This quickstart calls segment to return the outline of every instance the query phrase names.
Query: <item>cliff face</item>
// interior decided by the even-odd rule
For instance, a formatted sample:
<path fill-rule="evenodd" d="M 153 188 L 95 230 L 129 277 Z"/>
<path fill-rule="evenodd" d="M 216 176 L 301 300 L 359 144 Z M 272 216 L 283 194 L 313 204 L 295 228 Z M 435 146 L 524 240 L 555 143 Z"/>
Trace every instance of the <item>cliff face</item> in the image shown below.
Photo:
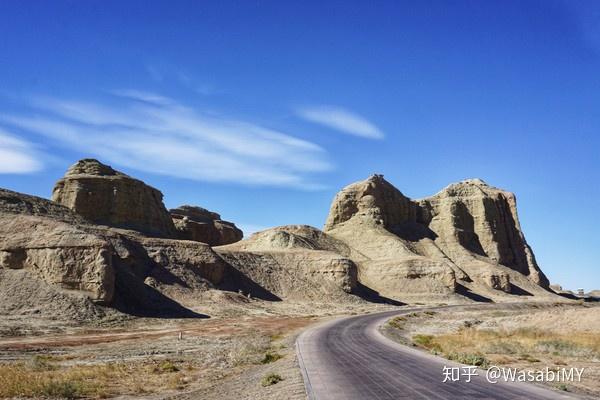
<path fill-rule="evenodd" d="M 112 263 L 112 247 L 109 242 L 101 237 L 77 228 L 84 220 L 63 207 L 54 204 L 46 200 L 0 189 L 0 269 L 17 270 L 28 270 L 31 274 L 44 281 L 67 289 L 84 292 L 93 301 L 106 304 L 112 301 L 114 293 L 115 274 Z"/>
<path fill-rule="evenodd" d="M 175 209 L 171 209 L 170 213 L 172 217 L 180 239 L 198 241 L 214 246 L 230 244 L 241 240 L 243 236 L 243 232 L 236 227 L 234 223 L 227 221 L 223 221 L 218 213 L 212 212 L 200 207 L 184 205 Z"/>
<path fill-rule="evenodd" d="M 492 262 L 506 266 L 527 276 L 538 285 L 548 288 L 549 282 L 537 264 L 533 253 L 526 241 L 519 222 L 516 206 L 516 196 L 512 193 L 495 188 L 476 178 L 451 185 L 432 197 L 421 200 L 417 203 L 420 210 L 420 222 L 426 225 L 440 237 L 436 242 L 445 253 L 459 260 L 473 254 L 487 258 Z"/>
<path fill-rule="evenodd" d="M 75 311 L 74 318 L 86 319 L 102 313 L 94 304 L 109 305 L 119 310 L 137 315 L 160 316 L 186 316 L 194 314 L 179 304 L 179 300 L 194 299 L 198 293 L 221 283 L 228 265 L 206 244 L 190 241 L 148 237 L 134 231 L 95 225 L 67 208 L 45 199 L 0 189 L 0 294 L 11 294 L 12 300 L 0 299 L 0 313 L 32 309 L 69 316 Z"/>
<path fill-rule="evenodd" d="M 225 279 L 230 279 L 230 284 L 258 297 L 287 299 L 291 300 L 344 301 L 357 285 L 357 272 L 355 263 L 346 256 L 348 250 L 346 246 L 315 228 L 303 225 L 280 226 L 255 233 L 249 238 L 242 241 L 215 249 L 220 256 L 230 264 L 232 274 Z"/>
<path fill-rule="evenodd" d="M 449 186 L 434 196 L 413 202 L 379 175 L 374 175 L 366 180 L 349 185 L 337 194 L 332 204 L 324 232 L 349 245 L 357 262 L 360 282 L 372 283 L 373 288 L 389 295 L 468 290 L 482 290 L 493 297 L 502 293 L 527 293 L 548 287 L 548 280 L 540 269 L 519 225 L 514 194 L 490 186 L 478 179 L 468 180 Z"/>
<path fill-rule="evenodd" d="M 56 185 L 52 201 L 0 189 L 0 314 L 34 310 L 86 319 L 103 312 L 99 304 L 136 315 L 161 316 L 187 316 L 193 314 L 186 304 L 196 306 L 199 298 L 210 289 L 220 289 L 269 300 L 324 301 L 355 301 L 354 294 L 366 299 L 429 302 L 466 301 L 465 296 L 478 300 L 513 301 L 520 296 L 553 296 L 547 290 L 548 280 L 540 269 L 520 227 L 514 194 L 490 186 L 479 180 L 468 180 L 449 186 L 434 196 L 414 201 L 405 196 L 379 174 L 350 185 L 336 195 L 323 231 L 304 225 L 293 225 L 267 229 L 241 241 L 242 232 L 217 214 L 199 207 L 185 206 L 166 212 L 160 191 L 94 160 L 80 160 Z"/>
<path fill-rule="evenodd" d="M 69 208 L 93 223 L 135 230 L 152 236 L 172 238 L 176 236 L 175 227 L 169 214 L 162 201 L 163 196 L 161 192 L 136 179 L 114 170 L 110 167 L 92 159 L 84 159 L 71 166 L 64 177 L 57 182 L 53 191 L 52 200 Z"/>
<path fill-rule="evenodd" d="M 349 185 L 337 194 L 332 204 L 324 229 L 326 231 L 333 229 L 338 225 L 354 218 L 365 218 L 388 227 L 394 226 L 404 222 L 416 220 L 416 204 L 406 197 L 396 188 L 384 179 L 382 175 L 373 175 L 369 179 Z"/>

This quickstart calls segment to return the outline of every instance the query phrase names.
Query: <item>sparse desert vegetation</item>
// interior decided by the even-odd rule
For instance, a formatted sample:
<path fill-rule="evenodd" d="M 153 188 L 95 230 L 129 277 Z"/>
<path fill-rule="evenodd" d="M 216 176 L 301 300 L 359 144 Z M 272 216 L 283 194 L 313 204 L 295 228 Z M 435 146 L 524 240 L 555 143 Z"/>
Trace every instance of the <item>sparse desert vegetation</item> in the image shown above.
<path fill-rule="evenodd" d="M 285 388 L 295 388 L 300 399 L 304 394 L 303 382 L 295 360 L 294 339 L 297 332 L 305 326 L 344 311 L 346 306 L 337 308 L 327 304 L 313 304 L 310 315 L 305 315 L 307 308 L 300 305 L 275 304 L 268 308 L 261 307 L 253 308 L 253 303 L 244 303 L 239 308 L 232 302 L 213 303 L 214 318 L 201 320 L 178 320 L 143 319 L 107 320 L 104 327 L 89 326 L 79 327 L 30 324 L 26 326 L 27 335 L 22 335 L 20 330 L 13 329 L 13 324 L 21 321 L 3 320 L 2 330 L 7 333 L 0 338 L 0 398 L 108 398 L 118 396 L 144 397 L 158 394 L 181 398 L 186 392 L 202 393 L 194 398 L 215 399 L 231 396 L 238 391 L 256 390 L 255 398 L 281 398 L 282 385 L 275 385 L 276 378 L 271 377 L 267 386 L 261 384 L 262 377 L 275 373 L 286 382 Z M 388 307 L 359 304 L 349 307 L 357 313 L 389 309 Z"/>
<path fill-rule="evenodd" d="M 491 365 L 516 367 L 522 369 L 538 369 L 568 366 L 586 369 L 581 382 L 562 384 L 561 390 L 577 391 L 594 395 L 600 395 L 600 334 L 596 328 L 600 323 L 600 308 L 584 304 L 574 305 L 556 304 L 550 305 L 532 304 L 527 306 L 507 305 L 500 309 L 469 311 L 460 310 L 455 312 L 450 310 L 436 314 L 433 318 L 428 318 L 426 313 L 413 313 L 390 320 L 384 330 L 387 335 L 406 344 L 410 344 L 457 362 L 486 368 Z"/>
<path fill-rule="evenodd" d="M 284 379 L 278 374 L 274 373 L 270 373 L 270 374 L 264 376 L 261 381 L 261 385 L 265 387 L 273 385 L 278 383 Z"/>
<path fill-rule="evenodd" d="M 40 368 L 37 363 L 0 364 L 0 397 L 5 398 L 19 397 L 32 398 L 43 396 L 53 398 L 77 398 L 81 397 L 104 398 L 120 394 L 143 394 L 152 393 L 162 390 L 170 390 L 177 389 L 189 383 L 190 377 L 196 368 L 190 362 L 173 362 L 168 360 L 160 362 L 150 360 L 141 362 L 118 362 L 95 365 L 64 365 L 58 361 L 46 361 L 44 367 Z"/>
<path fill-rule="evenodd" d="M 217 373 L 226 374 L 227 370 L 234 372 L 245 367 L 266 362 L 273 362 L 283 356 L 270 352 L 271 342 L 269 336 L 254 334 L 227 338 L 227 346 L 221 346 L 216 342 L 224 340 L 207 341 L 193 353 L 193 357 L 180 355 L 173 358 L 151 357 L 141 360 L 127 359 L 129 360 L 94 363 L 76 355 L 65 357 L 35 355 L 29 360 L 0 364 L 0 398 L 20 397 L 32 398 L 41 396 L 55 398 L 104 398 L 119 395 L 140 395 L 181 390 L 209 376 L 213 378 L 218 377 Z"/>

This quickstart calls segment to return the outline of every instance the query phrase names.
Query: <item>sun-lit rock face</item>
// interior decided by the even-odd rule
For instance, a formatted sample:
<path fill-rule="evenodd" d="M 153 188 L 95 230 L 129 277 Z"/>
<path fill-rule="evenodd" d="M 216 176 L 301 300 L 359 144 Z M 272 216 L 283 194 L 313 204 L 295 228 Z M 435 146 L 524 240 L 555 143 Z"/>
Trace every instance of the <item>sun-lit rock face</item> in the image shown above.
<path fill-rule="evenodd" d="M 84 159 L 71 166 L 64 177 L 57 182 L 53 191 L 52 200 L 69 208 L 89 221 L 98 224 L 135 230 L 151 236 L 166 237 L 175 237 L 176 233 L 174 224 L 162 201 L 163 197 L 161 192 L 139 180 L 130 177 L 117 171 L 110 167 L 92 159 Z"/>
<path fill-rule="evenodd" d="M 380 175 L 373 175 L 366 180 L 351 184 L 340 191 L 334 198 L 324 230 L 327 234 L 349 246 L 353 260 L 357 263 L 359 280 L 386 295 L 408 294 L 462 290 L 466 287 L 496 294 L 516 292 L 526 293 L 548 287 L 548 280 L 538 266 L 532 251 L 526 242 L 518 221 L 515 195 L 490 186 L 478 179 L 467 180 L 449 186 L 434 196 L 416 201 L 410 200 Z"/>
<path fill-rule="evenodd" d="M 115 275 L 112 263 L 112 245 L 102 237 L 77 228 L 82 219 L 67 209 L 46 200 L 0 189 L 0 269 L 19 270 L 26 270 L 43 281 L 56 285 L 62 288 L 86 293 L 91 300 L 99 303 L 108 304 L 113 300 Z"/>
<path fill-rule="evenodd" d="M 366 180 L 354 183 L 341 190 L 336 196 L 331 206 L 330 212 L 325 225 L 325 231 L 330 230 L 352 218 L 361 218 L 368 219 L 388 227 L 394 226 L 404 222 L 416 220 L 416 205 L 380 175 L 373 175 Z"/>
<path fill-rule="evenodd" d="M 81 306 L 81 302 L 74 300 L 84 298 L 98 304 L 109 305 L 128 312 L 161 314 L 181 310 L 181 306 L 172 299 L 195 297 L 198 293 L 221 283 L 225 277 L 227 265 L 207 244 L 191 241 L 149 237 L 134 231 L 95 225 L 67 208 L 48 200 L 0 189 L 0 293 L 13 293 L 17 282 L 21 292 L 10 308 L 45 307 L 41 304 L 34 304 L 38 290 L 46 291 L 45 298 L 52 296 L 62 304 L 53 305 L 64 310 Z M 0 298 L 0 311 L 6 303 Z"/>
<path fill-rule="evenodd" d="M 250 238 L 225 246 L 214 248 L 230 265 L 239 276 L 231 275 L 229 279 L 237 279 L 236 284 L 252 281 L 252 285 L 246 286 L 244 290 L 255 295 L 266 290 L 272 295 L 281 299 L 298 300 L 336 300 L 343 299 L 357 287 L 357 271 L 355 263 L 347 256 L 348 249 L 341 243 L 316 228 L 304 225 L 290 225 L 272 228 L 253 234 Z"/>
<path fill-rule="evenodd" d="M 169 211 L 172 217 L 178 232 L 178 237 L 182 239 L 202 242 L 214 246 L 230 244 L 238 241 L 243 238 L 243 232 L 239 229 L 231 222 L 222 220 L 218 213 L 212 212 L 200 207 L 185 205 Z"/>
<path fill-rule="evenodd" d="M 528 276 L 534 282 L 547 288 L 549 283 L 537 264 L 533 252 L 525 240 L 518 218 L 516 206 L 516 198 L 514 194 L 488 185 L 480 179 L 472 179 L 450 185 L 436 195 L 419 201 L 422 221 L 441 238 L 437 241 L 444 252 L 458 259 L 464 256 L 466 252 L 486 258 L 492 262 L 503 265 Z"/>

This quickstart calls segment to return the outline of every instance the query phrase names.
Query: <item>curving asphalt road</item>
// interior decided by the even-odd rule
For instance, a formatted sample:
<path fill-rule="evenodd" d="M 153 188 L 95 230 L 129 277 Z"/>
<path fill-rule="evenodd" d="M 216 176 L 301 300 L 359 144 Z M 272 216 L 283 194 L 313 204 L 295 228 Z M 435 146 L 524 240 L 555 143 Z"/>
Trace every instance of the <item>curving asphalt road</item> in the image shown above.
<path fill-rule="evenodd" d="M 442 383 L 444 366 L 452 367 L 460 365 L 412 348 L 398 344 L 385 337 L 379 332 L 378 327 L 391 317 L 414 311 L 406 309 L 401 312 L 395 311 L 339 319 L 312 328 L 302 333 L 297 339 L 296 348 L 298 357 L 309 399 L 318 400 L 442 399 L 527 399 L 531 400 L 562 399 L 573 399 L 577 397 L 530 384 L 520 383 L 501 383 L 493 384 L 486 381 L 484 372 L 479 369 L 479 376 L 471 377 L 471 382 L 459 381 Z"/>

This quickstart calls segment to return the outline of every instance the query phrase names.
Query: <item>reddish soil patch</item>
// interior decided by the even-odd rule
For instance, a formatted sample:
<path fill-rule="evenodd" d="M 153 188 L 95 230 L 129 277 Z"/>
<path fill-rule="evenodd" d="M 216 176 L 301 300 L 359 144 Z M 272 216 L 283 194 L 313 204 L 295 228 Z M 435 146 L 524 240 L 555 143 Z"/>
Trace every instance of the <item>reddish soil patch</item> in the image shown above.
<path fill-rule="evenodd" d="M 70 334 L 0 339 L 0 350 L 31 350 L 43 348 L 64 347 L 73 347 L 103 343 L 144 339 L 149 339 L 182 334 L 188 336 L 227 336 L 246 333 L 250 331 L 255 331 L 267 335 L 285 334 L 289 332 L 303 327 L 315 322 L 315 318 L 307 317 L 248 317 L 241 319 L 221 319 L 205 320 L 195 323 L 183 323 L 177 327 L 165 329 L 150 329 L 123 331 L 122 329 Z"/>

